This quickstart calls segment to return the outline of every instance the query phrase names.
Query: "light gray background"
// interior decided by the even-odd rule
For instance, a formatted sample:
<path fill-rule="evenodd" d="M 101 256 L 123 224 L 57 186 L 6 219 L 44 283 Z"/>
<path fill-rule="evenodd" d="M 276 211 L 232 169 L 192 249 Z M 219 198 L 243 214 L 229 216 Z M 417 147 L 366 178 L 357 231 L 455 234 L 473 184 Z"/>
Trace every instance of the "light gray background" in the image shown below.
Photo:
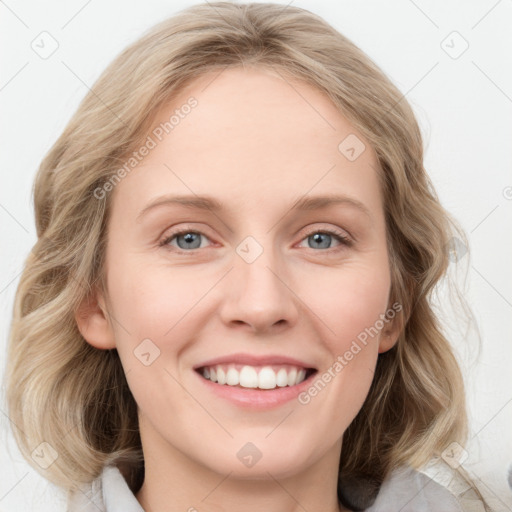
<path fill-rule="evenodd" d="M 292 4 L 319 14 L 364 50 L 390 77 L 414 107 L 425 138 L 426 166 L 444 206 L 454 214 L 469 235 L 471 254 L 460 259 L 467 267 L 466 297 L 472 307 L 483 339 L 480 353 L 473 334 L 465 332 L 457 317 L 442 306 L 464 369 L 468 389 L 472 437 L 465 466 L 489 494 L 497 510 L 512 510 L 512 495 L 507 483 L 507 471 L 512 459 L 512 383 L 510 379 L 512 362 L 512 257 L 512 150 L 512 2 L 508 0 L 434 2 L 415 0 L 296 1 Z M 22 263 L 36 240 L 32 204 L 31 187 L 39 162 L 62 131 L 81 99 L 115 55 L 154 23 L 196 2 L 184 1 L 176 2 L 149 0 L 144 2 L 88 0 L 28 2 L 0 1 L 0 43 L 4 50 L 0 56 L 1 160 L 0 215 L 1 243 L 0 266 L 0 351 L 4 370 L 6 341 L 14 295 Z M 0 511 L 46 511 L 65 510 L 56 490 L 23 460 L 11 438 L 4 400 L 0 404 L 2 434 L 8 446 L 1 448 Z M 39 35 L 46 30 L 59 45 L 50 57 L 42 59 L 30 45 L 51 48 L 49 35 Z"/>

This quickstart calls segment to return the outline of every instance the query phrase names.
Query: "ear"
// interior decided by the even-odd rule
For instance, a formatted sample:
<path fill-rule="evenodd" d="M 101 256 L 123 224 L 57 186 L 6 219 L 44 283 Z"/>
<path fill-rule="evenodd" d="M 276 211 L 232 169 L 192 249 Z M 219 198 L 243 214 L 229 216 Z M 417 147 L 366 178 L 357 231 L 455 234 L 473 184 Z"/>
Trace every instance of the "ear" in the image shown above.
<path fill-rule="evenodd" d="M 387 322 L 382 331 L 379 343 L 379 347 L 378 354 L 383 353 L 389 350 L 394 347 L 398 340 L 400 334 L 402 330 L 402 318 L 399 314 L 392 319 Z"/>
<path fill-rule="evenodd" d="M 107 311 L 103 294 L 96 288 L 91 294 L 83 300 L 75 314 L 75 318 L 79 331 L 87 342 L 91 345 L 99 349 L 111 349 L 116 348 L 114 334 Z"/>

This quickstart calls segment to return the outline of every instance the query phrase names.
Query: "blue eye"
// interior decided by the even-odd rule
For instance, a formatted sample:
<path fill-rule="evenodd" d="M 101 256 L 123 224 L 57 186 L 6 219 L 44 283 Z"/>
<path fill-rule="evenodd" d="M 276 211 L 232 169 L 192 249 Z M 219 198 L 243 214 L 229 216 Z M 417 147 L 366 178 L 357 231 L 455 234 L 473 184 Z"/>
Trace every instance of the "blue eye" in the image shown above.
<path fill-rule="evenodd" d="M 333 230 L 313 230 L 301 240 L 314 239 L 313 245 L 308 248 L 315 249 L 340 250 L 339 246 L 346 247 L 351 247 L 353 244 L 352 240 L 339 231 Z M 209 240 L 203 233 L 187 229 L 170 233 L 159 245 L 169 248 L 176 248 L 177 252 L 189 252 L 189 250 L 201 249 L 201 236 Z M 332 237 L 340 243 L 338 247 L 327 247 L 331 244 Z M 170 243 L 176 240 L 176 246 Z"/>
<path fill-rule="evenodd" d="M 326 242 L 328 245 L 332 238 L 336 239 L 341 245 L 350 247 L 352 245 L 350 240 L 342 233 L 337 231 L 331 230 L 325 230 L 321 231 L 317 230 L 312 232 L 304 238 L 307 239 L 313 239 L 313 244 L 317 244 L 317 249 L 319 244 L 321 249 L 335 249 L 331 247 L 326 247 Z M 316 248 L 314 246 L 310 248 Z"/>
<path fill-rule="evenodd" d="M 187 230 L 183 230 L 170 235 L 165 239 L 164 239 L 161 245 L 169 245 L 172 240 L 176 239 L 178 245 L 178 249 L 184 250 L 191 249 L 198 249 L 201 245 L 201 241 L 200 237 L 205 235 L 199 232 Z"/>

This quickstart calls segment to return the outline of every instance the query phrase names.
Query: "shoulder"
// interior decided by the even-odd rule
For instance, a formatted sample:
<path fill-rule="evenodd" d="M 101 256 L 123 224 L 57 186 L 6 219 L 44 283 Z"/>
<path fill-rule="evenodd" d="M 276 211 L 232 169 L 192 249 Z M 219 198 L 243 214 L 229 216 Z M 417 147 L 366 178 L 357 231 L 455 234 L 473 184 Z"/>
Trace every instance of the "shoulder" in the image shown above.
<path fill-rule="evenodd" d="M 82 487 L 82 489 L 76 492 L 68 499 L 67 512 L 144 512 L 138 501 L 118 468 L 114 466 L 105 466 L 100 476 L 91 483 Z"/>
<path fill-rule="evenodd" d="M 440 468 L 432 466 L 423 471 L 418 471 L 408 466 L 404 466 L 393 471 L 383 483 L 374 503 L 366 512 L 389 512 L 393 511 L 410 512 L 478 512 L 484 510 L 479 502 L 463 497 L 468 488 L 461 485 L 461 480 L 452 476 L 447 480 L 447 473 Z M 68 500 L 67 512 L 144 512 L 138 501 L 118 468 L 114 466 L 105 466 L 100 476 L 91 483 L 83 486 L 80 490 L 74 493 Z"/>
<path fill-rule="evenodd" d="M 480 502 L 469 499 L 463 495 L 470 488 L 461 486 L 462 479 L 458 478 L 455 473 L 446 470 L 441 466 L 432 465 L 424 470 L 419 471 L 407 466 L 403 466 L 393 471 L 383 483 L 374 504 L 365 512 L 386 512 L 390 511 L 413 512 L 479 512 L 485 510 Z"/>

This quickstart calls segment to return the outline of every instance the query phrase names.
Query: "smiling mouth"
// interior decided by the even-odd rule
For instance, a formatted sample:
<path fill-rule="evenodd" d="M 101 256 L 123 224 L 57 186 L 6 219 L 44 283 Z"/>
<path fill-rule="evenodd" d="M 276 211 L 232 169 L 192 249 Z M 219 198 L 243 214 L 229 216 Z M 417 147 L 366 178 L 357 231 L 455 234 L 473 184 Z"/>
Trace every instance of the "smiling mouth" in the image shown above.
<path fill-rule="evenodd" d="M 315 374 L 317 370 L 313 368 L 305 368 L 292 365 L 273 365 L 255 366 L 236 364 L 216 364 L 218 365 L 200 367 L 195 370 L 202 377 L 207 380 L 220 385 L 249 389 L 272 390 L 278 388 L 290 387 L 298 385 Z"/>

